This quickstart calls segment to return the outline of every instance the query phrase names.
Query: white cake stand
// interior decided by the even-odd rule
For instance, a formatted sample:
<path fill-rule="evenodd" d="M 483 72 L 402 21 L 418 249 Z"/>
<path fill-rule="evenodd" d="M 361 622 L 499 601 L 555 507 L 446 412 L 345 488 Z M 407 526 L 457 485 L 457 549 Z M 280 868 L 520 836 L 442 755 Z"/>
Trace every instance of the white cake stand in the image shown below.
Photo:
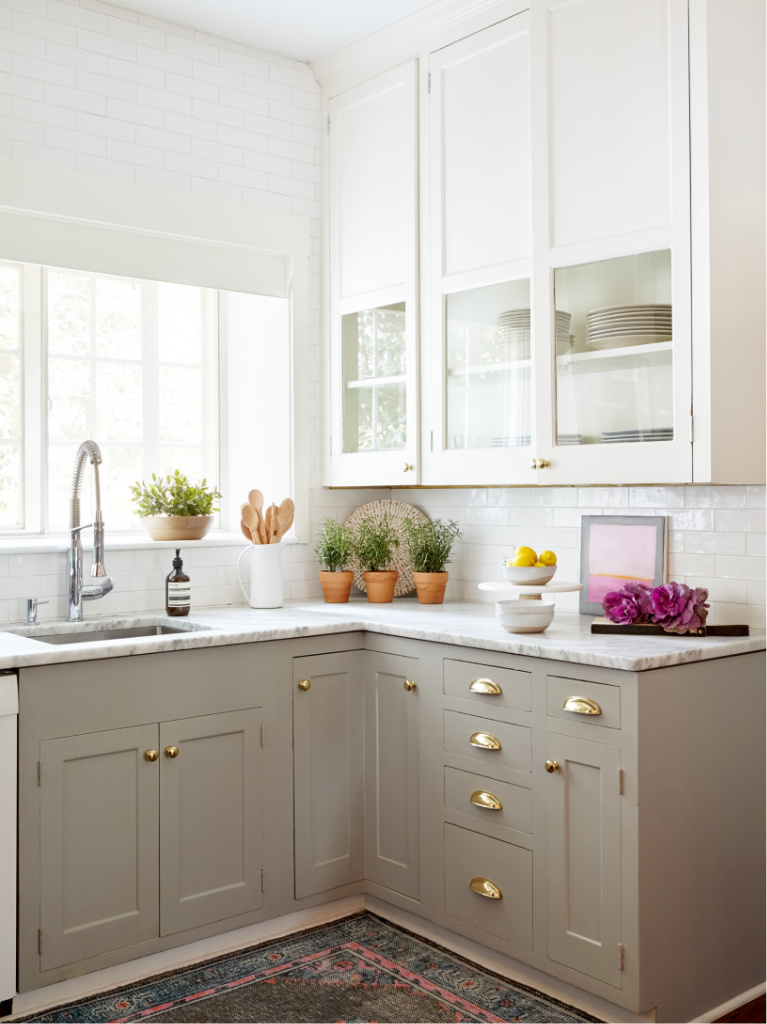
<path fill-rule="evenodd" d="M 583 584 L 574 582 L 562 582 L 532 585 L 517 584 L 507 581 L 489 581 L 477 583 L 478 589 L 484 591 L 517 596 L 521 599 L 541 600 L 541 595 L 579 591 L 583 589 Z"/>

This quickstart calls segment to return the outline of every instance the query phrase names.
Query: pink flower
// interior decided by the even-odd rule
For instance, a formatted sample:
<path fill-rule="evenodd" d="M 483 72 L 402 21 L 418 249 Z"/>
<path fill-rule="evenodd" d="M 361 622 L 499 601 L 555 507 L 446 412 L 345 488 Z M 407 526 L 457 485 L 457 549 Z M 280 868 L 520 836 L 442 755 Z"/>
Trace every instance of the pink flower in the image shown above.
<path fill-rule="evenodd" d="M 672 582 L 653 589 L 652 595 L 652 618 L 668 632 L 685 633 L 695 631 L 705 623 L 708 612 L 708 590 L 704 588 L 696 588 L 692 590 L 684 584 Z"/>
<path fill-rule="evenodd" d="M 606 617 L 617 624 L 623 624 L 642 623 L 647 621 L 651 608 L 650 587 L 639 582 L 630 581 L 619 591 L 608 592 L 603 600 L 602 604 Z"/>

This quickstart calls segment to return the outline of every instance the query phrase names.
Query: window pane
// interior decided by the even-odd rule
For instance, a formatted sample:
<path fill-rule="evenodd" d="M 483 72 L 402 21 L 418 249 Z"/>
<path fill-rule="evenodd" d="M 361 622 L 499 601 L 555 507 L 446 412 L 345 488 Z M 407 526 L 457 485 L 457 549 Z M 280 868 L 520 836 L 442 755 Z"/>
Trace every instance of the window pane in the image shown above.
<path fill-rule="evenodd" d="M 14 349 L 19 347 L 20 319 L 20 279 L 18 267 L 2 266 L 0 270 L 0 349 Z"/>
<path fill-rule="evenodd" d="M 161 362 L 196 364 L 201 363 L 201 294 L 199 289 L 182 285 L 160 284 L 158 288 L 159 320 L 159 357 Z"/>
<path fill-rule="evenodd" d="M 18 355 L 0 354 L 0 438 L 11 439 L 20 439 L 21 433 L 21 402 L 20 379 L 20 361 Z"/>
<path fill-rule="evenodd" d="M 202 385 L 201 370 L 173 367 L 160 367 L 159 373 L 160 381 L 160 442 L 202 443 L 202 412 L 201 407 Z"/>
<path fill-rule="evenodd" d="M 95 311 L 95 348 L 96 356 L 140 360 L 142 355 L 141 346 L 141 294 L 138 282 L 119 279 L 101 277 L 96 280 Z"/>
<path fill-rule="evenodd" d="M 62 531 L 69 529 L 71 484 L 75 457 L 80 441 L 87 438 L 86 433 L 75 443 L 60 445 L 49 444 L 48 451 L 48 520 L 49 530 Z M 81 517 L 83 522 L 90 522 L 85 516 L 92 513 L 90 494 L 92 484 L 88 473 L 81 492 Z"/>
<path fill-rule="evenodd" d="M 90 275 L 49 270 L 47 290 L 48 322 L 48 352 L 60 355 L 86 355 L 90 352 L 91 336 L 92 279 Z"/>
<path fill-rule="evenodd" d="M 136 364 L 124 363 L 98 362 L 96 368 L 96 435 L 104 441 L 142 441 L 142 367 Z"/>
<path fill-rule="evenodd" d="M 129 487 L 142 477 L 142 453 L 140 446 L 105 446 L 101 448 L 103 461 L 100 471 L 104 520 L 107 530 L 122 529 L 130 529 L 140 526 L 131 497 Z"/>
<path fill-rule="evenodd" d="M 0 527 L 7 528 L 15 527 L 21 525 L 20 485 L 21 477 L 21 467 L 20 448 L 16 446 L 0 446 Z"/>
<path fill-rule="evenodd" d="M 48 362 L 48 429 L 49 439 L 56 440 L 69 439 L 81 441 L 90 437 L 90 367 L 88 362 L 77 360 L 50 358 Z"/>
<path fill-rule="evenodd" d="M 161 453 L 160 476 L 174 475 L 176 468 L 193 483 L 198 483 L 203 479 L 202 455 L 200 449 L 166 446 L 162 446 Z M 218 482 L 208 479 L 208 485 L 213 486 Z"/>

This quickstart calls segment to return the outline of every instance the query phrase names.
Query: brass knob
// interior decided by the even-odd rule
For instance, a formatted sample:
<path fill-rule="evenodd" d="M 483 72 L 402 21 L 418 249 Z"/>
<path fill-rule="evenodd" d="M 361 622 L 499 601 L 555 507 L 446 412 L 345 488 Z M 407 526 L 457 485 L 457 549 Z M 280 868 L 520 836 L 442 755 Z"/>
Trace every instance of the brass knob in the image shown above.
<path fill-rule="evenodd" d="M 531 460 L 530 467 L 532 469 L 541 469 L 549 467 L 550 463 L 545 459 L 539 458 L 535 458 Z"/>
<path fill-rule="evenodd" d="M 150 749 L 145 751 L 144 756 L 145 760 L 152 762 L 157 761 L 159 757 L 159 752 L 154 749 Z"/>
<path fill-rule="evenodd" d="M 411 464 L 407 462 L 405 462 L 403 470 L 405 472 L 412 471 L 414 468 L 413 464 Z"/>
<path fill-rule="evenodd" d="M 538 462 L 537 458 L 533 458 L 530 463 L 530 468 L 534 470 L 538 468 L 537 462 L 538 464 Z"/>
<path fill-rule="evenodd" d="M 179 753 L 179 748 L 176 746 L 167 746 L 164 752 L 166 757 L 171 758 L 176 758 Z"/>
<path fill-rule="evenodd" d="M 405 690 L 410 692 L 416 689 L 417 684 L 413 681 L 406 679 L 403 684 Z"/>
<path fill-rule="evenodd" d="M 307 691 L 310 689 L 311 683 L 309 679 L 305 679 L 298 682 L 298 688 L 303 691 Z"/>
<path fill-rule="evenodd" d="M 558 762 L 553 760 L 547 760 L 545 764 L 546 771 L 550 773 L 560 770 L 560 766 Z"/>

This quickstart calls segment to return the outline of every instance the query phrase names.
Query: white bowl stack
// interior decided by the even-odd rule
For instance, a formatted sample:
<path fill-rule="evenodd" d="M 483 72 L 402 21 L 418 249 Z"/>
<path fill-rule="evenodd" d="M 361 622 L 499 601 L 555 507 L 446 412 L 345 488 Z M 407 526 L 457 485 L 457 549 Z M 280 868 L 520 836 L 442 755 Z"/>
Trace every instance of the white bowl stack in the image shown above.
<path fill-rule="evenodd" d="M 627 347 L 670 340 L 672 336 L 672 308 L 670 304 L 643 304 L 606 307 L 590 311 L 586 316 L 587 330 L 587 347 L 598 350 Z"/>
<path fill-rule="evenodd" d="M 501 626 L 510 633 L 536 633 L 543 632 L 553 621 L 555 606 L 553 601 L 531 600 L 523 598 L 502 599 L 495 603 L 496 616 Z"/>

